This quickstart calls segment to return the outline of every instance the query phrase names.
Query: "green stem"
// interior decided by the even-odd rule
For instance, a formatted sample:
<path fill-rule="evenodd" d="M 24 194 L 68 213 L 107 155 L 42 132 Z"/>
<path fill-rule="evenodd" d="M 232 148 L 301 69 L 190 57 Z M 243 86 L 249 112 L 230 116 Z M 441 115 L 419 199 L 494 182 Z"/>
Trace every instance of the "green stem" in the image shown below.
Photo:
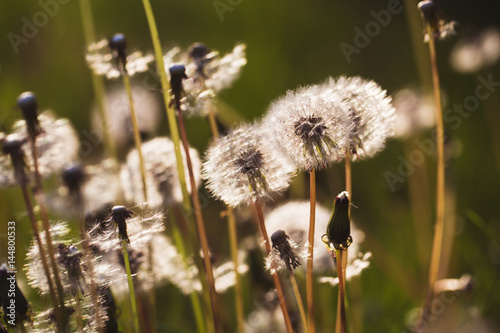
<path fill-rule="evenodd" d="M 175 111 L 172 106 L 170 99 L 170 86 L 166 72 L 163 57 L 163 53 L 156 23 L 151 5 L 149 0 L 142 0 L 150 31 L 154 49 L 155 56 L 157 64 L 157 70 L 159 74 L 163 93 L 164 102 L 166 109 L 167 118 L 169 126 L 171 138 L 174 144 L 178 172 L 183 198 L 183 205 L 186 212 L 191 212 L 191 207 L 190 196 L 187 187 L 181 152 L 180 143 L 179 132 L 176 120 Z"/>
<path fill-rule="evenodd" d="M 130 265 L 128 250 L 128 248 L 126 240 L 122 240 L 122 249 L 127 277 L 129 290 L 132 315 L 133 319 L 134 331 L 136 333 L 140 332 L 139 327 L 138 314 L 137 310 L 137 306 L 135 294 L 134 287 Z"/>
<path fill-rule="evenodd" d="M 133 132 L 134 140 L 139 160 L 139 164 L 143 189 L 144 203 L 148 201 L 145 165 L 144 161 L 144 157 L 142 153 L 142 142 L 139 129 L 135 107 L 133 101 L 132 90 L 129 75 L 123 72 L 122 77 L 123 81 L 128 98 L 130 109 L 130 116 L 133 128 Z"/>
<path fill-rule="evenodd" d="M 102 76 L 97 75 L 92 71 L 91 71 L 92 84 L 98 108 L 99 116 L 102 124 L 104 145 L 106 156 L 110 156 L 117 161 L 117 154 L 115 144 L 111 137 L 109 123 L 106 112 L 104 80 Z M 83 28 L 85 42 L 87 46 L 95 42 L 95 33 L 93 23 L 93 19 L 90 0 L 79 0 L 80 11 Z"/>
<path fill-rule="evenodd" d="M 439 270 L 442 249 L 444 228 L 445 193 L 444 154 L 444 129 L 442 111 L 442 107 L 440 91 L 440 86 L 437 63 L 435 44 L 430 24 L 426 22 L 426 28 L 429 35 L 429 48 L 432 72 L 434 99 L 436 115 L 436 134 L 437 156 L 436 200 L 436 218 L 430 268 L 427 295 L 424 307 L 424 312 L 430 307 L 434 294 L 434 285 L 437 279 Z"/>
<path fill-rule="evenodd" d="M 75 306 L 75 311 L 77 327 L 78 332 L 83 333 L 83 324 L 82 311 L 80 297 L 80 293 L 79 291 L 74 295 L 76 305 Z"/>
<path fill-rule="evenodd" d="M 316 192 L 315 171 L 313 168 L 310 172 L 310 215 L 308 239 L 308 256 L 307 260 L 306 283 L 307 298 L 308 316 L 308 331 L 311 333 L 316 333 L 314 310 L 313 287 L 313 259 L 314 241 L 315 221 L 316 199 Z"/>

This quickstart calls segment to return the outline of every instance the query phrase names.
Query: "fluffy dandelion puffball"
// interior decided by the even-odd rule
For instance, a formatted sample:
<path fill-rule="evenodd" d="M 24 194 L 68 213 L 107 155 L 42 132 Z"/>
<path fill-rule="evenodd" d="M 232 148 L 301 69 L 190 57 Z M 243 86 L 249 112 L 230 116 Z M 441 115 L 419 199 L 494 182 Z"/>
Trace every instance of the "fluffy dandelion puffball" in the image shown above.
<path fill-rule="evenodd" d="M 364 79 L 360 77 L 345 77 L 343 76 L 336 79 L 329 78 L 322 86 L 326 89 L 330 89 L 341 97 L 348 107 L 348 118 L 350 125 L 350 130 L 348 134 L 347 141 L 343 148 L 349 151 L 353 159 L 370 157 L 382 150 L 385 146 L 386 139 L 394 134 L 395 110 L 391 102 L 391 97 L 386 95 L 386 91 L 373 81 Z"/>
<path fill-rule="evenodd" d="M 146 181 L 148 192 L 148 204 L 152 206 L 159 206 L 163 204 L 170 205 L 174 203 L 182 202 L 182 191 L 180 186 L 177 168 L 174 143 L 168 138 L 164 137 L 159 137 L 142 144 L 142 150 L 146 172 Z M 121 176 L 121 180 L 125 197 L 129 201 L 137 203 L 143 203 L 144 199 L 143 190 L 139 165 L 139 158 L 136 148 L 128 154 L 126 164 L 122 165 Z M 198 153 L 195 149 L 190 148 L 190 152 L 195 180 L 198 186 L 201 182 L 201 162 Z M 184 170 L 188 191 L 191 192 L 186 160 L 185 161 L 184 149 L 180 148 L 183 159 Z"/>
<path fill-rule="evenodd" d="M 282 151 L 293 161 L 297 168 L 308 170 L 321 168 L 339 160 L 343 157 L 342 147 L 346 145 L 351 126 L 349 122 L 349 115 L 347 105 L 340 96 L 324 85 L 314 85 L 300 88 L 295 91 L 290 91 L 284 96 L 273 102 L 263 121 L 263 125 Z"/>
<path fill-rule="evenodd" d="M 207 181 L 207 187 L 214 195 L 230 206 L 250 205 L 258 201 L 267 201 L 288 188 L 293 168 L 279 153 L 273 150 L 265 133 L 256 125 L 245 125 L 234 130 L 227 135 L 216 140 L 207 151 L 206 158 L 203 168 L 203 176 Z"/>
<path fill-rule="evenodd" d="M 55 173 L 60 172 L 66 165 L 71 164 L 77 160 L 80 143 L 73 128 L 67 119 L 61 118 L 56 118 L 48 112 L 44 112 L 38 116 L 42 133 L 36 137 L 36 143 L 39 172 L 43 178 Z M 26 157 L 26 161 L 31 170 L 34 170 L 34 166 L 29 139 L 25 120 L 18 120 L 13 127 L 13 132 L 18 134 L 22 138 L 26 138 L 26 142 L 22 147 Z"/>

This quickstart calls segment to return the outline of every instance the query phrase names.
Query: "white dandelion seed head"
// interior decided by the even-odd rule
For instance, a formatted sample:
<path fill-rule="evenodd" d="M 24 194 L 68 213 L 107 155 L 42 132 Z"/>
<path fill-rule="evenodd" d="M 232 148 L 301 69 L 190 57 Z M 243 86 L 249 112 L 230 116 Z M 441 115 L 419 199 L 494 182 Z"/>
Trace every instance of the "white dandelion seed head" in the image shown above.
<path fill-rule="evenodd" d="M 215 140 L 208 149 L 203 167 L 203 178 L 207 180 L 207 187 L 215 196 L 229 205 L 235 207 L 242 205 L 249 205 L 259 201 L 268 201 L 288 188 L 293 170 L 292 166 L 277 152 L 272 149 L 267 136 L 257 125 L 244 125 L 231 131 L 228 135 Z"/>
<path fill-rule="evenodd" d="M 266 229 L 271 233 L 280 229 L 284 230 L 291 239 L 307 248 L 306 246 L 308 239 L 310 212 L 310 203 L 306 201 L 292 201 L 279 206 L 270 211 L 265 214 L 265 219 Z M 332 256 L 321 239 L 326 232 L 328 223 L 331 216 L 331 211 L 318 204 L 316 206 L 316 220 L 315 225 L 313 267 L 314 271 L 319 272 L 324 272 L 334 270 Z M 357 229 L 355 225 L 351 221 L 351 235 L 354 241 L 349 248 L 349 253 L 355 253 L 359 252 L 359 243 L 363 242 L 365 235 L 361 230 Z M 298 267 L 305 269 L 303 265 Z"/>
<path fill-rule="evenodd" d="M 353 159 L 370 157 L 382 150 L 385 146 L 386 139 L 394 134 L 395 112 L 391 102 L 391 97 L 386 95 L 386 91 L 373 81 L 364 79 L 360 77 L 348 77 L 342 76 L 336 79 L 329 78 L 324 85 L 340 95 L 348 107 L 349 115 L 349 120 L 352 124 L 351 131 L 349 135 L 347 144 L 344 148 L 349 149 Z"/>
<path fill-rule="evenodd" d="M 394 96 L 393 104 L 395 108 L 396 117 L 395 118 L 395 137 L 405 138 L 415 134 L 424 129 L 427 129 L 434 126 L 435 122 L 435 117 L 434 108 L 430 97 L 423 96 L 418 92 L 412 89 L 404 89 L 397 92 Z"/>
<path fill-rule="evenodd" d="M 198 116 L 205 116 L 209 114 L 210 109 L 214 110 L 214 99 L 217 93 L 230 87 L 239 77 L 243 66 L 247 63 L 245 51 L 246 47 L 244 44 L 237 44 L 231 52 L 220 58 L 218 51 L 210 51 L 207 49 L 208 54 L 204 56 L 204 60 L 202 73 L 193 58 L 189 56 L 189 51 L 183 51 L 178 47 L 173 48 L 164 57 L 164 62 L 168 75 L 170 75 L 168 69 L 175 64 L 182 63 L 186 68 L 187 79 L 183 80 L 183 86 L 185 95 L 183 107 L 185 112 L 189 115 Z"/>
<path fill-rule="evenodd" d="M 96 43 L 91 44 L 88 48 L 86 56 L 87 66 L 97 75 L 103 75 L 107 77 L 107 79 L 115 79 L 121 77 L 121 72 L 113 55 L 109 46 L 109 39 L 104 39 Z M 149 64 L 156 60 L 152 54 L 144 55 L 139 50 L 127 56 L 126 69 L 129 76 L 133 76 L 134 74 L 147 71 Z"/>
<path fill-rule="evenodd" d="M 108 128 L 114 142 L 121 147 L 128 143 L 133 138 L 133 129 L 130 114 L 130 106 L 128 96 L 122 86 L 112 89 L 107 95 L 106 93 L 105 103 L 106 117 L 108 121 Z M 155 95 L 145 89 L 141 86 L 133 86 L 132 91 L 133 101 L 136 112 L 137 123 L 140 133 L 153 137 L 157 132 L 161 119 L 162 106 L 158 99 Z M 97 105 L 92 108 L 92 126 L 96 132 L 103 136 L 103 125 L 99 113 Z"/>
<path fill-rule="evenodd" d="M 453 48 L 450 54 L 450 62 L 452 66 L 457 72 L 466 74 L 479 72 L 481 69 L 491 67 L 497 62 L 500 57 L 500 33 L 498 29 L 494 28 L 487 28 L 478 35 L 471 38 L 458 41 Z"/>
<path fill-rule="evenodd" d="M 313 85 L 300 88 L 294 91 L 290 91 L 284 96 L 272 103 L 267 115 L 263 118 L 263 125 L 280 148 L 296 165 L 298 169 L 307 170 L 322 168 L 341 159 L 343 155 L 342 147 L 346 144 L 350 126 L 348 119 L 347 106 L 340 96 L 324 85 Z"/>
<path fill-rule="evenodd" d="M 148 204 L 155 207 L 182 202 L 182 191 L 180 185 L 175 152 L 175 148 L 173 142 L 168 138 L 165 137 L 161 138 L 156 138 L 142 144 L 142 150 L 146 172 L 146 181 L 148 192 Z M 122 167 L 120 176 L 125 197 L 129 202 L 144 203 L 143 186 L 140 171 L 138 154 L 136 148 L 128 154 L 126 163 Z M 193 167 L 193 172 L 197 186 L 201 185 L 201 161 L 195 148 L 190 148 L 190 155 Z M 188 192 L 191 193 L 191 189 L 185 154 L 181 143 L 181 154 L 183 158 L 184 171 Z"/>
<path fill-rule="evenodd" d="M 357 253 L 353 252 L 349 249 L 348 263 L 346 270 L 346 280 L 349 280 L 354 277 L 360 275 L 363 270 L 369 267 L 372 254 L 371 252 L 361 253 Z M 325 277 L 321 277 L 317 280 L 321 283 L 328 283 L 333 286 L 338 285 L 339 281 L 338 277 L 331 277 L 327 276 Z"/>
<path fill-rule="evenodd" d="M 79 141 L 75 132 L 69 121 L 63 118 L 56 118 L 49 112 L 44 112 L 38 116 L 42 133 L 36 137 L 36 142 L 38 165 L 39 171 L 42 177 L 47 177 L 52 174 L 61 172 L 65 166 L 73 163 L 77 160 L 79 148 Z M 13 132 L 19 135 L 20 138 L 26 138 L 26 143 L 22 146 L 25 156 L 26 162 L 30 169 L 34 171 L 34 164 L 31 150 L 31 146 L 26 127 L 26 121 L 20 120 L 13 125 Z"/>

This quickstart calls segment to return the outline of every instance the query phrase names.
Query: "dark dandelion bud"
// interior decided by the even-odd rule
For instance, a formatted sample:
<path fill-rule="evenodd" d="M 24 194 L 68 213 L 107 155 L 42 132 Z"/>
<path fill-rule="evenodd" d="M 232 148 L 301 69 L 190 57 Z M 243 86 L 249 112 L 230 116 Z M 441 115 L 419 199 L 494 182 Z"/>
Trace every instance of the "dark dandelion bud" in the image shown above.
<path fill-rule="evenodd" d="M 6 265 L 2 264 L 0 267 L 0 304 L 3 308 L 5 323 L 12 322 L 19 323 L 28 319 L 30 314 L 30 306 L 22 292 L 17 285 L 15 272 L 8 270 Z M 12 304 L 16 304 L 15 305 L 12 310 Z"/>
<path fill-rule="evenodd" d="M 108 219 L 107 222 L 114 221 L 118 228 L 119 238 L 122 240 L 126 240 L 128 244 L 130 242 L 128 237 L 126 219 L 131 217 L 133 216 L 133 212 L 129 210 L 124 206 L 113 206 L 111 215 Z"/>
<path fill-rule="evenodd" d="M 120 33 L 116 33 L 113 37 L 110 38 L 108 43 L 109 47 L 113 52 L 113 56 L 116 60 L 117 66 L 121 69 L 126 73 L 127 72 L 126 67 L 127 58 L 126 54 L 127 42 L 124 34 Z M 120 66 L 121 63 L 121 68 Z"/>
<path fill-rule="evenodd" d="M 71 292 L 73 296 L 77 293 L 78 289 L 83 295 L 83 289 L 80 281 L 85 279 L 84 278 L 80 264 L 81 263 L 82 253 L 76 247 L 72 245 L 68 246 L 64 244 L 59 243 L 57 247 L 58 255 L 58 264 L 66 270 L 68 280 L 70 287 Z"/>
<path fill-rule="evenodd" d="M 334 207 L 334 211 L 332 216 L 328 224 L 327 229 L 327 235 L 329 243 L 333 245 L 337 250 L 345 250 L 349 247 L 352 242 L 352 238 L 350 235 L 351 231 L 350 228 L 349 207 L 350 203 L 349 194 L 345 191 L 337 196 L 335 200 Z"/>
<path fill-rule="evenodd" d="M 3 154 L 10 156 L 12 165 L 14 170 L 15 177 L 18 184 L 21 185 L 26 184 L 28 180 L 27 178 L 26 171 L 27 166 L 24 157 L 24 153 L 21 146 L 25 143 L 25 140 L 21 140 L 15 135 L 10 135 L 2 140 L 3 145 L 2 150 Z"/>
<path fill-rule="evenodd" d="M 273 249 L 277 250 L 281 259 L 285 264 L 286 268 L 291 271 L 301 265 L 299 258 L 295 253 L 292 248 L 289 241 L 289 236 L 282 230 L 278 230 L 272 234 L 271 238 L 272 244 Z"/>
<path fill-rule="evenodd" d="M 70 194 L 74 195 L 79 193 L 82 185 L 85 179 L 85 174 L 82 167 L 76 163 L 65 168 L 62 174 L 62 180 L 64 184 L 68 189 Z"/>
<path fill-rule="evenodd" d="M 26 91 L 19 95 L 17 99 L 17 104 L 18 108 L 22 111 L 23 116 L 26 122 L 28 133 L 31 139 L 34 140 L 42 132 L 38 118 L 38 104 L 36 96 L 33 92 Z"/>
<path fill-rule="evenodd" d="M 174 98 L 173 102 L 178 110 L 180 109 L 180 103 L 181 95 L 183 91 L 183 87 L 182 80 L 187 78 L 185 65 L 178 64 L 170 67 L 169 70 L 171 78 L 170 81 L 171 91 Z"/>

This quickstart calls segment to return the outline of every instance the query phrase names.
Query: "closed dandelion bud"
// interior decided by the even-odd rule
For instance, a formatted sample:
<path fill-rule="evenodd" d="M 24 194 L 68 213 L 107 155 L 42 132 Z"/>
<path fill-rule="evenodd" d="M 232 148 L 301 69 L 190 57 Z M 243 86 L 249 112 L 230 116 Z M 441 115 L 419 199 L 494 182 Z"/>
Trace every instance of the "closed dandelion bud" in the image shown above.
<path fill-rule="evenodd" d="M 271 239 L 273 251 L 270 253 L 267 266 L 271 268 L 271 270 L 278 270 L 281 266 L 285 266 L 290 272 L 296 268 L 301 265 L 299 258 L 299 252 L 296 253 L 297 244 L 290 240 L 289 236 L 282 230 L 278 230 L 271 235 Z"/>
<path fill-rule="evenodd" d="M 456 21 L 449 21 L 445 19 L 443 14 L 435 4 L 432 0 L 426 0 L 418 3 L 418 9 L 420 10 L 422 18 L 424 25 L 429 24 L 432 36 L 429 36 L 427 29 L 424 28 L 424 41 L 428 43 L 429 38 L 438 39 L 442 40 L 446 38 L 451 35 L 455 35 L 455 31 Z"/>
<path fill-rule="evenodd" d="M 24 92 L 18 96 L 17 101 L 17 107 L 21 110 L 27 125 L 27 131 L 29 136 L 33 140 L 42 132 L 38 118 L 38 104 L 36 96 L 33 92 Z"/>
<path fill-rule="evenodd" d="M 113 206 L 111 215 L 106 222 L 114 221 L 114 222 L 118 228 L 118 232 L 120 240 L 126 240 L 128 244 L 130 241 L 128 237 L 127 228 L 127 219 L 133 217 L 133 212 L 129 210 L 124 206 Z"/>
<path fill-rule="evenodd" d="M 349 208 L 350 202 L 348 193 L 344 191 L 337 196 L 335 200 L 333 213 L 327 227 L 327 235 L 329 243 L 337 250 L 345 250 L 351 245 L 352 241 L 350 226 Z"/>
<path fill-rule="evenodd" d="M 4 311 L 4 319 L 6 323 L 11 322 L 20 323 L 25 320 L 29 319 L 30 310 L 30 306 L 22 292 L 19 288 L 16 281 L 16 272 L 8 270 L 6 265 L 2 264 L 0 267 L 0 306 L 2 306 Z M 12 304 L 15 305 L 12 313 Z"/>

